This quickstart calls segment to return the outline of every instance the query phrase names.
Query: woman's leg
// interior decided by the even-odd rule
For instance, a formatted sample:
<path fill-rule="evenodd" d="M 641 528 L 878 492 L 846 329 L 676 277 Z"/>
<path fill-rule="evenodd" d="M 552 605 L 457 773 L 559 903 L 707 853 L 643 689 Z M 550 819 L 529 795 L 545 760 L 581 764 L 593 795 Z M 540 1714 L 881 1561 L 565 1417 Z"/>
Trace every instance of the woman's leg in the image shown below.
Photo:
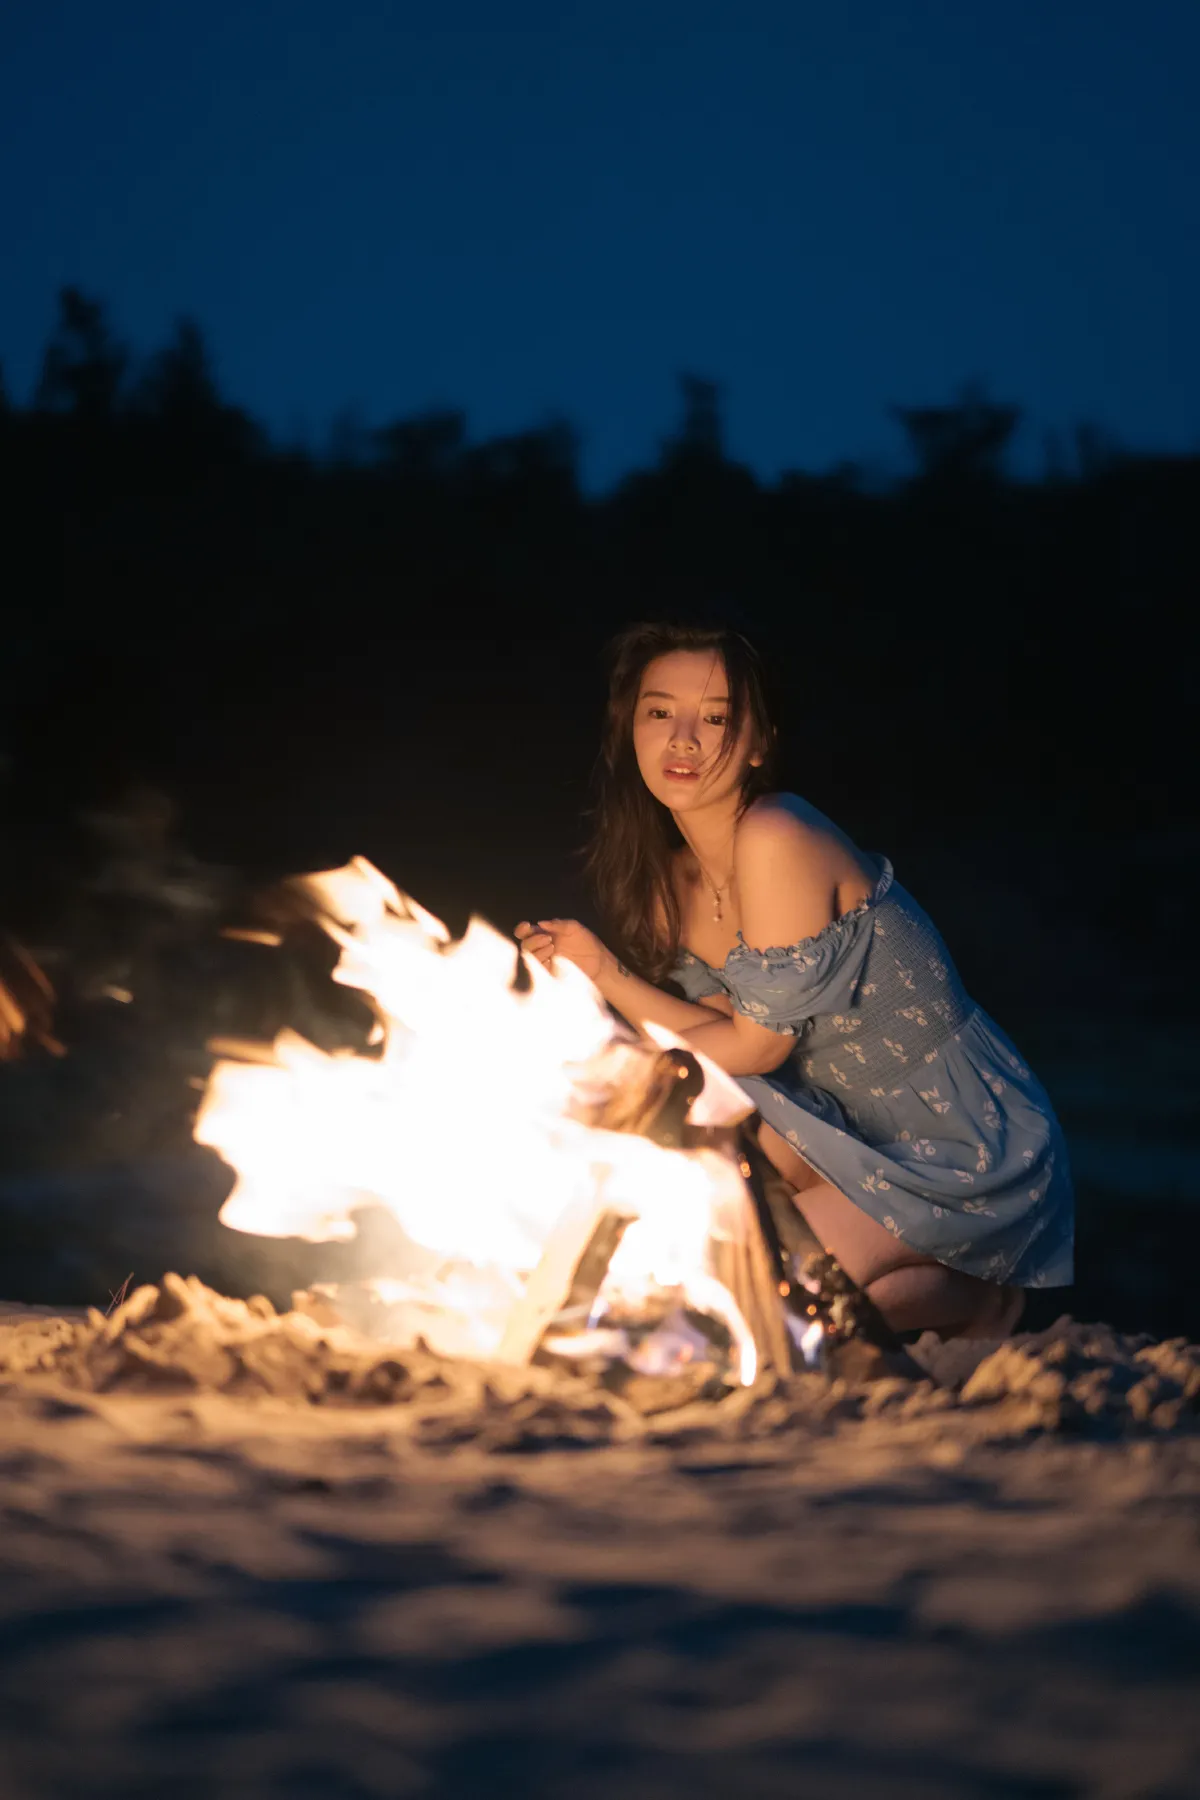
<path fill-rule="evenodd" d="M 900 1332 L 933 1330 L 944 1338 L 953 1337 L 985 1339 L 1005 1338 L 1014 1330 L 1025 1307 L 1024 1290 L 983 1281 L 935 1262 L 900 1266 L 871 1280 L 863 1288 L 893 1330 Z"/>
<path fill-rule="evenodd" d="M 831 1184 L 823 1180 L 783 1138 L 764 1122 L 759 1129 L 759 1143 L 767 1157 L 794 1189 L 794 1202 L 819 1240 L 866 1293 L 895 1331 L 932 1329 L 947 1335 L 986 1337 L 1007 1335 L 1014 1327 L 1024 1303 L 1021 1292 L 952 1270 L 934 1259 L 912 1251 Z"/>

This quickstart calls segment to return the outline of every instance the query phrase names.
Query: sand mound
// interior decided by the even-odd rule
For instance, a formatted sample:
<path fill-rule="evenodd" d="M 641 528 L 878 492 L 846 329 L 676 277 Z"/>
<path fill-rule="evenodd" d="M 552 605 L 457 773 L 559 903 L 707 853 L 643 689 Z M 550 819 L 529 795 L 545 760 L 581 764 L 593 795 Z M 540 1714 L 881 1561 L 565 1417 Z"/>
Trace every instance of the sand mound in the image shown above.
<path fill-rule="evenodd" d="M 159 1285 L 141 1286 L 107 1317 L 93 1309 L 71 1317 L 25 1306 L 0 1313 L 0 1378 L 37 1379 L 92 1393 L 218 1393 L 248 1401 L 272 1399 L 335 1407 L 400 1406 L 422 1441 L 456 1443 L 473 1440 L 497 1450 L 596 1444 L 663 1431 L 762 1437 L 793 1428 L 818 1431 L 849 1419 L 927 1420 L 933 1415 L 971 1416 L 980 1437 L 1008 1437 L 1049 1432 L 1106 1437 L 1185 1430 L 1200 1422 L 1200 1347 L 1178 1340 L 1155 1342 L 1063 1318 L 1047 1330 L 997 1345 L 920 1340 L 912 1352 L 929 1379 L 856 1381 L 821 1373 L 763 1379 L 752 1388 L 729 1391 L 705 1368 L 665 1381 L 614 1373 L 600 1381 L 540 1368 L 518 1369 L 437 1358 L 422 1347 L 398 1350 L 296 1311 L 281 1314 L 262 1295 L 245 1301 L 220 1295 L 193 1277 L 166 1274 Z"/>

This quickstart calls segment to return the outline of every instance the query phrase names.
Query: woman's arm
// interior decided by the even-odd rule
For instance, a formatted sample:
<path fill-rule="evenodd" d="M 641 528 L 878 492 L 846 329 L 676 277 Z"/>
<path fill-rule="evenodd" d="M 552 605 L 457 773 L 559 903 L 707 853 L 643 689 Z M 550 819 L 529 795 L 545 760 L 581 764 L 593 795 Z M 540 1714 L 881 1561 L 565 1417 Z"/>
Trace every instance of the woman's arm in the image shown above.
<path fill-rule="evenodd" d="M 533 924 L 524 920 L 514 932 L 522 948 L 549 968 L 557 956 L 573 962 L 594 982 L 605 1000 L 638 1029 L 651 1022 L 681 1035 L 700 1026 L 723 1022 L 732 1008 L 725 995 L 712 995 L 712 1005 L 703 1005 L 676 998 L 630 972 L 595 934 L 576 920 L 548 919 Z"/>
<path fill-rule="evenodd" d="M 602 967 L 596 984 L 605 1000 L 632 1024 L 640 1028 L 652 1023 L 690 1038 L 697 1029 L 704 1030 L 727 1023 L 726 1010 L 730 1004 L 724 995 L 712 995 L 710 1004 L 700 1004 L 676 998 L 630 972 L 611 952 L 607 952 L 607 964 Z"/>
<path fill-rule="evenodd" d="M 632 1023 L 642 1027 L 649 1021 L 674 1031 L 733 1076 L 768 1073 L 779 1066 L 795 1048 L 793 1038 L 768 1030 L 742 1015 L 735 1015 L 727 995 L 712 995 L 709 1003 L 699 1004 L 678 1000 L 631 973 L 610 953 L 611 972 L 603 971 L 597 985 L 605 999 Z"/>
<path fill-rule="evenodd" d="M 794 1047 L 793 1039 L 763 1028 L 744 1016 L 733 1016 L 731 1002 L 723 993 L 710 996 L 711 1004 L 696 1004 L 670 995 L 629 971 L 596 936 L 575 920 L 542 920 L 535 926 L 523 921 L 515 931 L 523 949 L 548 965 L 559 955 L 577 964 L 594 982 L 604 999 L 637 1029 L 654 1023 L 680 1035 L 732 1075 L 761 1074 L 778 1067 Z"/>
<path fill-rule="evenodd" d="M 766 1075 L 780 1066 L 796 1047 L 795 1038 L 768 1029 L 737 1013 L 731 1017 L 693 1027 L 683 1032 L 686 1041 L 733 1076 Z"/>

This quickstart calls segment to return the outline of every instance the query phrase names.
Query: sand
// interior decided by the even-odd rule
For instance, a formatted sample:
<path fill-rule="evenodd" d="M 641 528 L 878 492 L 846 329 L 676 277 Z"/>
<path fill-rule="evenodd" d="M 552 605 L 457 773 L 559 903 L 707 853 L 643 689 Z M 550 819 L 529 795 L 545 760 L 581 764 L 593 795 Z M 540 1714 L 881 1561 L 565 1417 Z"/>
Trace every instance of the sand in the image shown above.
<path fill-rule="evenodd" d="M 112 1316 L 0 1308 L 0 1793 L 2 1797 L 397 1796 L 819 1796 L 823 1800 L 1196 1796 L 1200 1790 L 1200 1351 L 1067 1322 L 1006 1346 L 918 1344 L 929 1381 L 858 1384 L 812 1374 L 713 1399 L 662 1390 L 618 1393 L 546 1370 L 504 1371 L 367 1345 L 305 1319 L 166 1277 Z"/>

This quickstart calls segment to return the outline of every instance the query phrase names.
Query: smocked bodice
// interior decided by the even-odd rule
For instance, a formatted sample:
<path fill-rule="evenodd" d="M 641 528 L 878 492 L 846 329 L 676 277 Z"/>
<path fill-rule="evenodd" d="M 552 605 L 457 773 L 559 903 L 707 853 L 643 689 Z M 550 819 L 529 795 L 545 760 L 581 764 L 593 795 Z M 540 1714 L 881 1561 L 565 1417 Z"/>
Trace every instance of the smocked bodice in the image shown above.
<path fill-rule="evenodd" d="M 812 937 L 790 946 L 758 950 L 741 940 L 717 969 L 686 951 L 672 974 L 693 1000 L 724 990 L 737 1011 L 772 1030 L 799 1038 L 796 1054 L 807 1077 L 821 1087 L 880 1096 L 900 1087 L 931 1061 L 974 1010 L 941 936 L 917 902 L 897 883 L 885 858 L 875 889 L 865 902 Z"/>

